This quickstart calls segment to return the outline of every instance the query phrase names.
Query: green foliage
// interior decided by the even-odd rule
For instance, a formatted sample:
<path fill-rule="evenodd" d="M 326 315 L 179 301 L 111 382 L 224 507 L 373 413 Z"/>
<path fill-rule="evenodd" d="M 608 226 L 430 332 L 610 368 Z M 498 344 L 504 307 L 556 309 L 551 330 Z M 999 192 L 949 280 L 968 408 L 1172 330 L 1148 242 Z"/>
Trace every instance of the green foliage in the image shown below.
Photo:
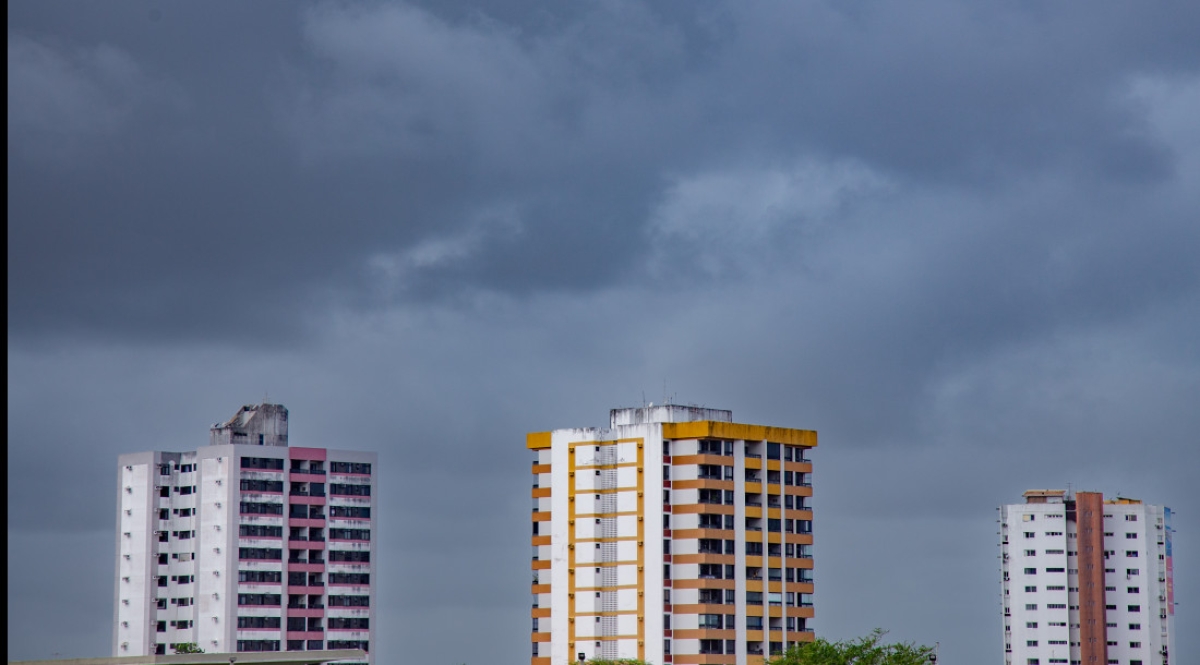
<path fill-rule="evenodd" d="M 911 643 L 882 644 L 882 639 L 887 631 L 877 628 L 869 635 L 851 640 L 833 642 L 820 638 L 810 643 L 801 643 L 789 648 L 785 654 L 769 661 L 767 665 L 929 665 L 933 647 L 915 645 Z"/>
<path fill-rule="evenodd" d="M 190 654 L 203 653 L 205 652 L 193 643 L 179 643 L 174 646 L 174 654 Z"/>

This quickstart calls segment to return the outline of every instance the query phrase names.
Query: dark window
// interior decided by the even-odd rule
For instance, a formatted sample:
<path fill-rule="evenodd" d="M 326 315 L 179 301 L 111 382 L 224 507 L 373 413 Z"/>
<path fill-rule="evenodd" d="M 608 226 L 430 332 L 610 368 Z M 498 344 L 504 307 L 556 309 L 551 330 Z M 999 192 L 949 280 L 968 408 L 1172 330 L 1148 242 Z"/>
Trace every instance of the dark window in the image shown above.
<path fill-rule="evenodd" d="M 282 571 L 250 570 L 239 570 L 238 573 L 239 582 L 247 582 L 270 583 L 279 584 L 282 580 Z"/>
<path fill-rule="evenodd" d="M 282 471 L 284 467 L 284 459 L 278 458 L 243 457 L 241 460 L 241 468 L 246 469 L 252 469 L 275 470 Z"/>
<path fill-rule="evenodd" d="M 283 515 L 283 504 L 281 503 L 240 502 L 240 513 L 245 514 L 258 514 Z M 307 516 L 303 514 L 301 517 Z"/>
<path fill-rule="evenodd" d="M 332 617 L 328 619 L 328 627 L 331 629 L 356 629 L 367 630 L 369 627 L 369 619 L 365 617 Z"/>
<path fill-rule="evenodd" d="M 240 482 L 240 490 L 246 492 L 273 492 L 282 493 L 283 489 L 283 481 L 243 479 Z"/>
<path fill-rule="evenodd" d="M 238 594 L 238 606 L 280 606 L 281 594 Z"/>
<path fill-rule="evenodd" d="M 330 485 L 330 494 L 342 496 L 371 496 L 371 486 L 366 484 L 344 484 L 334 483 Z"/>
<path fill-rule="evenodd" d="M 328 605 L 331 607 L 369 607 L 369 596 L 340 596 L 334 595 L 328 597 Z"/>
<path fill-rule="evenodd" d="M 335 584 L 366 585 L 370 583 L 369 573 L 329 573 L 329 584 Z"/>
<path fill-rule="evenodd" d="M 332 473 L 371 475 L 371 463 L 330 462 L 330 469 Z"/>
<path fill-rule="evenodd" d="M 254 617 L 238 616 L 238 628 L 269 628 L 278 629 L 281 625 L 281 621 L 280 617 Z"/>
<path fill-rule="evenodd" d="M 239 549 L 239 558 L 251 560 L 282 560 L 282 550 L 278 548 L 261 548 L 243 547 Z"/>
<path fill-rule="evenodd" d="M 280 640 L 237 640 L 237 652 L 275 652 L 280 651 Z"/>
<path fill-rule="evenodd" d="M 329 508 L 331 517 L 346 518 L 370 519 L 370 507 L 352 506 L 330 506 Z"/>
<path fill-rule="evenodd" d="M 331 550 L 329 553 L 329 562 L 370 562 L 370 551 L 353 551 Z"/>
<path fill-rule="evenodd" d="M 282 526 L 242 524 L 239 527 L 239 535 L 242 537 L 269 537 L 282 538 Z"/>

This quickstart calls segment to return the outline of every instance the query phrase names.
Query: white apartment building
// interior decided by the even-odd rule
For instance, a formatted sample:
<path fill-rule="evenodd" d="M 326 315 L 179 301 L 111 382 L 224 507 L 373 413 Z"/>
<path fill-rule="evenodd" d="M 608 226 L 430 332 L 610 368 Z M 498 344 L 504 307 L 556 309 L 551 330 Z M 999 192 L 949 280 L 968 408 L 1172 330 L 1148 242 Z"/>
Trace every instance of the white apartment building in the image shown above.
<path fill-rule="evenodd" d="M 813 640 L 811 464 L 806 454 L 817 443 L 815 431 L 733 423 L 731 411 L 672 405 L 613 410 L 608 428 L 563 429 L 528 434 L 527 447 L 535 452 L 532 518 L 532 665 L 553 665 L 597 658 L 637 658 L 656 663 L 752 665 L 796 642 Z"/>
<path fill-rule="evenodd" d="M 212 426 L 209 445 L 190 452 L 146 452 L 123 455 L 118 460 L 118 504 L 113 656 L 169 655 L 178 643 L 193 643 L 208 653 L 361 649 L 369 652 L 374 640 L 375 507 L 377 467 L 375 453 L 288 446 L 287 409 L 278 404 L 245 405 L 230 421 Z"/>
<path fill-rule="evenodd" d="M 1004 649 L 1006 665 L 1165 665 L 1177 661 L 1173 649 L 1174 608 L 1170 509 L 1123 498 L 1105 501 L 1100 493 L 1057 490 L 1030 490 L 1024 493 L 1025 502 L 1000 507 Z"/>

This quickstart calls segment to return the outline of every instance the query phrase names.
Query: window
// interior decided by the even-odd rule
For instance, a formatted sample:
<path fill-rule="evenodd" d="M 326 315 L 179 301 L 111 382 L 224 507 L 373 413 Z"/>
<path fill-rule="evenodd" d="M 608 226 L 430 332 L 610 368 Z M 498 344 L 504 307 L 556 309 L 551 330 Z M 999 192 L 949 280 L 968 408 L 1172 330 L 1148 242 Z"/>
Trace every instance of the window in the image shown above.
<path fill-rule="evenodd" d="M 1127 587 L 1127 593 L 1135 594 L 1139 593 L 1140 589 L 1141 588 L 1134 586 L 1136 587 Z"/>
<path fill-rule="evenodd" d="M 1128 611 L 1131 612 L 1140 612 L 1140 605 L 1128 605 Z"/>
<path fill-rule="evenodd" d="M 1025 586 L 1024 589 L 1026 593 L 1036 593 L 1037 591 L 1037 587 L 1035 586 Z"/>
<path fill-rule="evenodd" d="M 279 515 L 283 515 L 283 503 L 242 502 L 240 502 L 240 513 L 245 514 L 258 514 Z"/>
<path fill-rule="evenodd" d="M 1130 644 L 1130 648 L 1134 648 L 1134 649 L 1142 647 L 1141 646 L 1141 642 L 1135 641 L 1131 641 Z"/>
<path fill-rule="evenodd" d="M 238 594 L 238 606 L 280 606 L 281 594 Z"/>
<path fill-rule="evenodd" d="M 284 460 L 281 458 L 241 457 L 241 469 L 254 469 L 282 471 L 284 467 Z"/>
<path fill-rule="evenodd" d="M 1067 609 L 1066 604 L 1049 603 L 1047 605 L 1047 609 Z"/>
<path fill-rule="evenodd" d="M 1024 551 L 1024 555 L 1027 556 L 1036 556 L 1036 550 L 1028 549 Z"/>
<path fill-rule="evenodd" d="M 1038 641 L 1036 640 L 1027 640 L 1027 644 L 1026 642 L 1027 647 L 1037 647 L 1038 645 Z"/>
<path fill-rule="evenodd" d="M 275 652 L 280 651 L 280 640 L 237 640 L 237 652 Z"/>
<path fill-rule="evenodd" d="M 1138 551 L 1134 550 L 1130 551 L 1126 551 L 1124 556 L 1131 558 L 1137 558 L 1138 556 Z"/>
<path fill-rule="evenodd" d="M 1024 574 L 1031 575 L 1036 574 L 1037 570 L 1036 568 L 1025 568 L 1024 570 Z"/>
<path fill-rule="evenodd" d="M 332 473 L 339 474 L 348 474 L 371 475 L 371 463 L 339 462 L 330 462 L 330 469 Z"/>
<path fill-rule="evenodd" d="M 369 630 L 369 619 L 366 617 L 330 617 L 328 620 L 328 628 L 333 629 Z"/>
<path fill-rule="evenodd" d="M 1126 539 L 1135 539 L 1137 538 L 1137 534 L 1128 532 L 1125 535 Z"/>
<path fill-rule="evenodd" d="M 268 492 L 283 493 L 283 481 L 248 479 L 242 479 L 240 482 L 240 490 L 244 492 Z"/>
<path fill-rule="evenodd" d="M 358 506 L 330 506 L 329 508 L 331 517 L 339 518 L 370 519 L 370 507 Z"/>
<path fill-rule="evenodd" d="M 282 526 L 242 524 L 239 527 L 239 536 L 244 537 L 263 537 L 282 538 Z"/>
<path fill-rule="evenodd" d="M 1035 533 L 1033 532 L 1023 532 L 1024 538 L 1030 539 L 1035 537 Z"/>
<path fill-rule="evenodd" d="M 1036 622 L 1026 622 L 1026 628 L 1032 629 L 1036 629 L 1038 627 L 1038 623 Z"/>
<path fill-rule="evenodd" d="M 370 551 L 353 551 L 331 550 L 329 553 L 329 562 L 353 562 L 366 563 L 370 561 Z"/>
<path fill-rule="evenodd" d="M 1050 567 L 1046 568 L 1046 573 L 1061 573 L 1065 572 L 1065 568 L 1057 567 Z"/>
<path fill-rule="evenodd" d="M 1050 531 L 1046 532 L 1045 531 L 1045 535 L 1050 537 L 1054 537 L 1063 536 L 1062 532 Z"/>
<path fill-rule="evenodd" d="M 244 628 L 262 628 L 279 629 L 281 626 L 281 617 L 275 617 L 239 616 L 237 619 L 237 626 L 239 629 Z"/>
<path fill-rule="evenodd" d="M 1140 630 L 1141 628 L 1141 624 L 1139 623 L 1130 623 L 1129 626 L 1129 630 L 1133 631 Z"/>
<path fill-rule="evenodd" d="M 1125 516 L 1125 520 L 1128 521 L 1137 521 L 1137 515 L 1135 514 L 1126 514 Z"/>
<path fill-rule="evenodd" d="M 340 496 L 371 496 L 371 486 L 367 484 L 346 484 L 332 483 L 330 486 L 330 494 Z"/>
<path fill-rule="evenodd" d="M 370 582 L 369 573 L 346 573 L 334 572 L 329 574 L 329 583 L 332 585 L 336 584 L 355 585 L 368 585 Z"/>
<path fill-rule="evenodd" d="M 252 570 L 238 570 L 238 582 L 255 583 L 253 582 L 264 583 L 273 583 L 277 584 L 282 582 L 282 571 Z"/>
<path fill-rule="evenodd" d="M 1036 516 L 1031 514 L 1025 514 L 1023 515 L 1022 516 L 1022 520 L 1027 522 L 1030 521 L 1034 521 L 1036 518 Z"/>
<path fill-rule="evenodd" d="M 1026 604 L 1025 606 L 1025 610 L 1030 611 L 1036 611 L 1038 607 L 1037 604 Z"/>
<path fill-rule="evenodd" d="M 1064 550 L 1060 549 L 1049 549 L 1044 551 L 1046 555 L 1060 555 L 1064 554 Z"/>
<path fill-rule="evenodd" d="M 263 548 L 243 547 L 239 549 L 239 559 L 248 560 L 282 560 L 282 550 L 278 548 Z"/>

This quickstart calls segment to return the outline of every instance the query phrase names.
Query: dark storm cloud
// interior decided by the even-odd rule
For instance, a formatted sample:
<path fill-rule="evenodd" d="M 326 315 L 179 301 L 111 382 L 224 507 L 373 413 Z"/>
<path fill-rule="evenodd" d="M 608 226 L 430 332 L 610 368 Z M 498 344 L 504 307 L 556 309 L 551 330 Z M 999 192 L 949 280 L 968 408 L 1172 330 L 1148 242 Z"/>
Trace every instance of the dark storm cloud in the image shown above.
<path fill-rule="evenodd" d="M 854 160 L 909 182 L 972 182 L 983 189 L 1027 171 L 1062 169 L 1107 181 L 1153 182 L 1169 176 L 1173 164 L 1167 148 L 1144 134 L 1144 119 L 1124 94 L 1136 74 L 1195 71 L 1197 10 L 1184 4 L 1132 9 L 1118 3 L 1033 9 L 929 1 L 901 8 L 883 3 L 768 5 L 655 12 L 634 3 L 610 3 L 560 16 L 535 12 L 530 28 L 472 13 L 450 19 L 411 5 L 240 6 L 231 27 L 204 33 L 215 13 L 184 5 L 165 6 L 156 21 L 131 4 L 111 13 L 82 7 L 83 18 L 51 18 L 26 5 L 15 10 L 10 29 L 10 278 L 14 334 L 103 332 L 167 338 L 304 334 L 303 322 L 332 299 L 367 306 L 476 288 L 522 293 L 548 288 L 595 290 L 641 273 L 648 248 L 647 225 L 670 177 L 750 159 L 759 166 L 807 153 Z M 422 243 L 442 243 L 449 251 L 421 261 Z M 372 270 L 381 261 L 401 273 Z"/>
<path fill-rule="evenodd" d="M 377 450 L 390 482 L 382 487 L 380 657 L 403 653 L 423 662 L 521 661 L 527 653 L 527 431 L 604 423 L 607 409 L 668 395 L 734 411 L 737 420 L 818 429 L 819 630 L 836 638 L 890 625 L 899 639 L 942 640 L 945 659 L 971 663 L 999 650 L 992 511 L 1030 486 L 1075 483 L 1200 512 L 1191 486 L 1200 381 L 1200 187 L 1200 9 L 1193 3 L 687 3 L 554 3 L 529 0 L 481 8 L 472 3 L 75 4 L 17 3 L 9 6 L 9 575 L 59 576 L 47 604 L 28 583 L 10 592 L 10 657 L 49 657 L 47 612 L 81 628 L 72 655 L 105 653 L 112 592 L 93 552 L 111 553 L 115 456 L 128 451 L 202 446 L 208 425 L 267 392 L 292 410 L 294 444 Z M 1180 597 L 1200 594 L 1197 586 L 1180 560 Z M 1179 552 L 1200 551 L 1200 541 L 1181 531 Z M 477 642 L 460 640 L 463 620 L 479 627 Z M 949 570 L 958 580 L 951 591 L 934 588 Z"/>

